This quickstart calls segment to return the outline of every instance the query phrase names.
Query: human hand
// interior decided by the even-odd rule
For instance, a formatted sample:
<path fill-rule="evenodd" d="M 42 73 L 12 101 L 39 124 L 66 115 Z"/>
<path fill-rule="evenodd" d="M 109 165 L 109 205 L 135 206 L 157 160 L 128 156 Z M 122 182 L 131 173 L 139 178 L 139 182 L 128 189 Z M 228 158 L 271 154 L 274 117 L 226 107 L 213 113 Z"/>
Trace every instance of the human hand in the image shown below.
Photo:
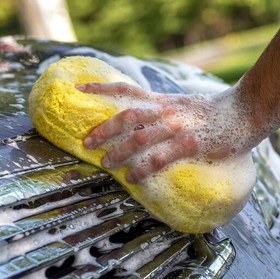
<path fill-rule="evenodd" d="M 129 171 L 126 178 L 128 182 L 137 183 L 175 161 L 182 159 L 187 159 L 191 162 L 201 162 L 211 164 L 247 150 L 251 147 L 242 139 L 241 130 L 246 130 L 249 124 L 239 111 L 231 108 L 235 103 L 231 96 L 233 89 L 209 99 L 199 96 L 191 96 L 180 94 L 166 94 L 149 92 L 140 88 L 123 83 L 89 83 L 76 88 L 83 92 L 113 96 L 119 99 L 124 98 L 128 95 L 141 102 L 154 106 L 155 109 L 140 107 L 125 109 L 104 123 L 95 128 L 84 140 L 84 145 L 89 149 L 94 149 L 114 138 L 124 134 L 123 140 L 112 146 L 102 160 L 103 168 L 114 168 L 124 165 L 129 165 Z M 140 157 L 142 160 L 132 160 L 135 156 Z"/>

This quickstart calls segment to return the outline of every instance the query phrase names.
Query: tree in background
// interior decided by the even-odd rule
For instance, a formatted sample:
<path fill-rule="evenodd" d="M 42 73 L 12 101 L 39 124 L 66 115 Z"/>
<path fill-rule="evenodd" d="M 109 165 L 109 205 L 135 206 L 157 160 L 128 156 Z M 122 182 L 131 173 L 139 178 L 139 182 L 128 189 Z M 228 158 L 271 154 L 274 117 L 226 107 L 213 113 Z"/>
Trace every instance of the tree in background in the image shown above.
<path fill-rule="evenodd" d="M 33 38 L 47 39 L 66 42 L 72 42 L 76 41 L 76 36 L 74 32 L 69 14 L 65 0 L 47 0 L 47 4 L 45 0 L 16 0 L 15 2 L 17 7 L 22 24 L 27 35 Z"/>
<path fill-rule="evenodd" d="M 1 36 L 17 34 L 21 34 L 23 31 L 18 20 L 16 12 L 15 4 L 13 1 L 9 0 L 5 0 L 0 2 L 0 32 Z"/>
<path fill-rule="evenodd" d="M 175 0 L 171 1 L 165 0 L 143 0 L 139 1 L 131 0 L 68 0 L 70 11 L 79 41 L 88 44 L 114 51 L 129 53 L 134 55 L 143 56 L 185 46 L 196 42 L 221 36 L 233 31 L 246 29 L 279 20 L 280 16 L 280 1 L 276 0 L 187 0 Z"/>
<path fill-rule="evenodd" d="M 246 29 L 278 21 L 280 17 L 280 0 L 274 0 L 171 0 L 143 0 L 139 1 L 131 0 L 67 0 L 69 10 L 79 42 L 107 50 L 139 56 L 155 55 L 160 52 L 189 45 L 198 42 L 222 36 L 230 32 Z M 19 0 L 1 0 L 0 5 L 0 31 L 2 35 L 24 33 L 20 26 L 14 4 Z M 50 1 L 44 1 L 46 6 Z"/>

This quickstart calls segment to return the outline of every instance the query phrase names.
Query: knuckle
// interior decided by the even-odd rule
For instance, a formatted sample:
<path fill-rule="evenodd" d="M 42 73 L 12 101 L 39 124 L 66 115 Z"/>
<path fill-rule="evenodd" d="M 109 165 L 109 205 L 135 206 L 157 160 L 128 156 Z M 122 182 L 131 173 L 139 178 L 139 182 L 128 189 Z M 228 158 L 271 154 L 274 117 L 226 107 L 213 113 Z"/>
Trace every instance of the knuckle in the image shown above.
<path fill-rule="evenodd" d="M 166 158 L 163 157 L 159 155 L 155 156 L 153 156 L 152 159 L 152 163 L 154 170 L 159 170 L 163 168 L 167 163 L 167 162 Z"/>
<path fill-rule="evenodd" d="M 132 177 L 135 183 L 141 182 L 142 181 L 150 175 L 153 171 L 151 168 L 152 167 L 148 167 L 143 165 L 139 167 L 132 168 L 129 173 L 130 177 Z"/>
<path fill-rule="evenodd" d="M 117 88 L 120 93 L 129 91 L 129 87 L 130 87 L 127 83 L 123 82 L 119 82 L 117 85 Z"/>
<path fill-rule="evenodd" d="M 127 109 L 123 111 L 120 115 L 121 121 L 131 120 L 133 118 L 134 114 L 133 109 Z"/>
<path fill-rule="evenodd" d="M 198 150 L 198 146 L 197 142 L 193 136 L 191 135 L 187 135 L 185 136 L 184 136 L 181 142 L 182 146 L 184 150 L 185 155 L 188 156 L 192 156 L 196 155 L 196 154 Z"/>
<path fill-rule="evenodd" d="M 108 136 L 105 128 L 103 127 L 105 126 L 100 126 L 96 128 L 96 132 L 94 136 L 100 141 L 102 141 L 106 140 Z"/>
<path fill-rule="evenodd" d="M 137 145 L 141 146 L 147 143 L 148 139 L 148 137 L 146 133 L 141 131 L 136 131 L 134 135 L 134 140 Z"/>
<path fill-rule="evenodd" d="M 171 119 L 171 120 L 166 121 L 167 128 L 168 127 L 172 130 L 170 131 L 177 132 L 177 133 L 183 130 L 183 126 L 182 123 L 181 123 L 176 120 Z"/>
<path fill-rule="evenodd" d="M 98 127 L 94 129 L 88 136 L 89 139 L 87 141 L 91 143 L 91 145 L 99 145 L 103 143 L 106 139 L 106 137 L 107 137 L 105 133 L 101 127 Z"/>
<path fill-rule="evenodd" d="M 122 150 L 121 146 L 117 145 L 115 146 L 113 146 L 112 149 L 107 152 L 106 156 L 110 162 L 111 166 L 114 167 L 117 165 L 122 164 L 123 160 L 126 158 L 125 153 L 122 152 Z"/>
<path fill-rule="evenodd" d="M 124 121 L 128 120 L 133 123 L 137 123 L 141 115 L 141 110 L 137 108 L 135 109 L 129 108 L 131 109 L 125 109 L 127 110 L 123 111 L 122 116 L 122 120 Z"/>
<path fill-rule="evenodd" d="M 133 109 L 132 108 L 132 112 L 136 121 L 138 122 L 138 121 L 141 117 L 143 115 L 143 111 L 141 109 L 137 108 Z"/>
<path fill-rule="evenodd" d="M 177 111 L 172 105 L 168 104 L 164 109 L 162 113 L 163 116 L 166 117 L 175 115 Z"/>

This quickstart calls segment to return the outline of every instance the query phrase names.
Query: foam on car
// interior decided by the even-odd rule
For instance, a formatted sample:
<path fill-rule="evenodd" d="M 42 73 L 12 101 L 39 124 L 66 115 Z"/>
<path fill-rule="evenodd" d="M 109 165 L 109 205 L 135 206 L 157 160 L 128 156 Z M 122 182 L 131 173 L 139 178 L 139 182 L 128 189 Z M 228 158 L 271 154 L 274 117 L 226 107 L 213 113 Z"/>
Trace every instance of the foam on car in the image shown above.
<path fill-rule="evenodd" d="M 125 178 L 130 164 L 136 164 L 142 160 L 141 154 L 148 158 L 150 150 L 136 154 L 122 167 L 106 170 L 127 189 L 133 198 L 139 202 L 155 216 L 175 229 L 187 233 L 202 233 L 207 232 L 218 226 L 223 225 L 236 215 L 245 204 L 251 192 L 255 179 L 255 171 L 250 154 L 244 154 L 240 156 L 233 156 L 226 160 L 213 164 L 185 159 L 178 160 L 146 178 L 139 184 L 128 183 Z M 92 82 L 125 82 L 137 86 L 137 83 L 127 76 L 104 62 L 95 58 L 76 56 L 62 59 L 58 62 L 51 65 L 41 76 L 35 84 L 29 98 L 30 115 L 33 123 L 39 133 L 55 145 L 85 161 L 101 168 L 101 160 L 111 146 L 126 139 L 127 134 L 117 137 L 95 150 L 89 150 L 84 147 L 83 141 L 90 131 L 119 112 L 130 107 L 137 108 L 153 108 L 149 100 L 139 102 L 132 96 L 128 94 L 121 97 L 117 96 L 107 96 L 96 94 L 85 94 L 76 89 L 74 85 Z M 155 152 L 164 153 L 168 145 L 168 141 L 153 146 Z"/>

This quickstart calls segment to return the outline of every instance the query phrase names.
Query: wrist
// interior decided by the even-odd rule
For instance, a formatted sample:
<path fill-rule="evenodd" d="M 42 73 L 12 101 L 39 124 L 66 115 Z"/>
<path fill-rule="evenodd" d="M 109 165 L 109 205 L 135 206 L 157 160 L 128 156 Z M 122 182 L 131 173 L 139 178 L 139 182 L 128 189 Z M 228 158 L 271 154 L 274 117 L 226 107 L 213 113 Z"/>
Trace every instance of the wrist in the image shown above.
<path fill-rule="evenodd" d="M 224 132 L 229 139 L 228 141 L 230 142 L 233 149 L 235 149 L 237 154 L 248 152 L 260 142 L 264 137 L 262 131 L 258 127 L 258 122 L 256 118 L 254 118 L 255 114 L 253 112 L 250 107 L 250 103 L 242 99 L 242 91 L 243 89 L 241 81 L 236 84 L 236 85 L 217 95 L 213 97 L 212 102 L 216 107 L 220 115 L 222 115 L 223 119 L 221 119 L 219 125 L 224 127 Z"/>
<path fill-rule="evenodd" d="M 244 75 L 238 83 L 239 91 L 237 95 L 237 100 L 244 108 L 244 112 L 251 126 L 251 128 L 258 137 L 263 139 L 276 130 L 279 126 L 280 119 L 279 114 L 279 104 L 278 95 L 276 91 L 277 87 L 270 85 L 267 79 L 263 78 L 259 73 L 259 71 L 253 68 L 249 72 Z"/>

